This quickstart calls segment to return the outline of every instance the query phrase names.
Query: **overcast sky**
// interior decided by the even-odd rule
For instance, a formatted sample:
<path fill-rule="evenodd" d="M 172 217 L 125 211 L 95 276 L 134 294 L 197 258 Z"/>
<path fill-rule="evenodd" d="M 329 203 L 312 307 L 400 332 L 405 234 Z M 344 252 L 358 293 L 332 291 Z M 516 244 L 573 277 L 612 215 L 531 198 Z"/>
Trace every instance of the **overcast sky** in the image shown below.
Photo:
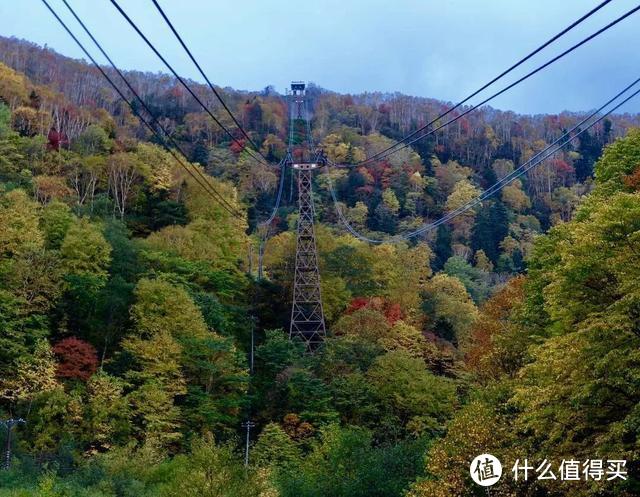
<path fill-rule="evenodd" d="M 258 90 L 272 83 L 282 93 L 291 80 L 310 80 L 325 88 L 343 93 L 370 91 L 396 92 L 453 101 L 463 98 L 595 6 L 600 0 L 312 0 L 303 2 L 277 0 L 159 0 L 214 83 L 239 89 Z M 590 110 L 595 108 L 640 75 L 640 13 L 636 13 L 588 44 L 493 102 L 494 107 L 528 113 Z M 68 0 L 121 68 L 154 71 L 164 70 L 161 64 L 114 9 L 109 0 Z M 22 37 L 72 57 L 81 57 L 81 53 L 39 0 L 0 0 L 0 35 Z M 181 73 L 196 80 L 201 80 L 149 0 L 120 0 L 121 4 Z M 637 0 L 615 0 L 519 70 L 521 75 L 595 31 L 637 4 Z M 49 0 L 70 24 L 77 28 L 61 0 Z M 640 96 L 621 110 L 640 112 Z"/>

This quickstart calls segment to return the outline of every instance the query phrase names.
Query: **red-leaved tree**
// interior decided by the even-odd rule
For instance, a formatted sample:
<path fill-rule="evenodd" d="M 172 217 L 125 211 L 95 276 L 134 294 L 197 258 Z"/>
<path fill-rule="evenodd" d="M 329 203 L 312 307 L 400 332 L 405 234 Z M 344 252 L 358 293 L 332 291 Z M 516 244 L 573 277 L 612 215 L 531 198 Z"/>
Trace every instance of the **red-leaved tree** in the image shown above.
<path fill-rule="evenodd" d="M 364 308 L 374 309 L 384 315 L 388 323 L 392 326 L 398 321 L 404 318 L 403 313 L 399 304 L 391 302 L 384 298 L 380 297 L 357 297 L 352 299 L 346 311 L 347 314 L 351 314 L 357 310 Z"/>
<path fill-rule="evenodd" d="M 57 372 L 57 377 L 68 379 L 79 379 L 85 381 L 97 370 L 99 364 L 96 349 L 89 343 L 75 337 L 68 337 L 57 343 L 52 349 L 58 361 Z"/>

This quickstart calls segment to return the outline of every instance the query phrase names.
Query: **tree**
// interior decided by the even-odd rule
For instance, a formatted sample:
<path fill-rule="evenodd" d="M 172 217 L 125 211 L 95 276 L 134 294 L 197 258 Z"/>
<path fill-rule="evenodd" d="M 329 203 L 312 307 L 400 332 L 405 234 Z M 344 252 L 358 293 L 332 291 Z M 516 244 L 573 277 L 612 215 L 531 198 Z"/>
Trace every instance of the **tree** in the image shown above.
<path fill-rule="evenodd" d="M 144 143 L 140 143 L 137 148 L 136 152 L 136 156 L 141 165 L 140 170 L 143 174 L 150 184 L 151 190 L 154 193 L 159 194 L 168 192 L 174 185 L 173 169 L 175 168 L 175 163 L 171 155 L 158 146 Z"/>
<path fill-rule="evenodd" d="M 27 100 L 28 96 L 27 87 L 27 80 L 25 76 L 4 64 L 0 64 L 0 96 L 4 104 L 5 104 L 12 108 Z"/>
<path fill-rule="evenodd" d="M 637 335 L 637 330 L 633 327 L 637 324 L 636 311 L 638 295 L 636 282 L 639 277 L 637 259 L 637 233 L 640 228 L 640 194 L 618 193 L 604 200 L 587 203 L 575 222 L 555 228 L 562 236 L 555 240 L 555 248 L 560 258 L 555 268 L 547 267 L 553 281 L 547 287 L 549 295 L 545 303 L 551 318 L 568 331 L 581 326 L 597 326 L 590 317 L 601 316 L 597 323 L 606 323 L 608 319 L 614 320 L 618 330 Z"/>
<path fill-rule="evenodd" d="M 114 208 L 118 213 L 120 218 L 123 219 L 133 192 L 136 182 L 140 181 L 147 172 L 146 165 L 141 162 L 138 157 L 133 154 L 123 153 L 119 153 L 109 156 L 107 162 L 107 167 L 109 190 L 114 201 Z"/>
<path fill-rule="evenodd" d="M 0 385 L 0 397 L 12 401 L 28 401 L 30 406 L 36 396 L 40 394 L 52 391 L 60 387 L 56 379 L 56 362 L 50 346 L 46 340 L 39 340 L 36 344 L 32 355 L 18 359 L 16 370 L 14 378 L 3 379 Z"/>
<path fill-rule="evenodd" d="M 523 333 L 521 328 L 522 324 L 519 314 L 524 298 L 524 277 L 519 276 L 513 278 L 481 307 L 478 317 L 472 327 L 470 335 L 470 344 L 465 358 L 467 366 L 475 372 L 481 381 L 497 380 L 506 375 L 513 378 L 528 359 L 528 354 L 527 350 L 531 341 L 530 337 Z"/>
<path fill-rule="evenodd" d="M 139 421 L 133 426 L 133 430 L 144 444 L 152 448 L 162 450 L 178 443 L 182 436 L 180 432 L 181 420 L 181 413 L 179 407 L 175 405 L 175 394 L 184 393 L 184 385 L 179 376 L 173 375 L 173 380 L 177 382 L 169 388 L 165 384 L 153 379 L 149 379 L 127 395 L 127 404 L 131 406 L 132 413 Z M 181 351 L 173 350 L 158 341 L 155 345 L 159 348 L 165 347 L 158 351 L 158 355 L 169 360 L 175 354 Z M 133 353 L 137 352 L 133 348 Z"/>
<path fill-rule="evenodd" d="M 55 344 L 52 350 L 58 361 L 57 371 L 58 378 L 88 380 L 96 371 L 98 367 L 98 359 L 96 350 L 92 345 L 75 337 L 68 337 Z"/>
<path fill-rule="evenodd" d="M 379 341 L 380 344 L 386 351 L 401 350 L 405 351 L 413 357 L 422 357 L 426 346 L 426 341 L 420 330 L 408 324 L 401 320 L 397 320 L 392 326 L 388 334 L 382 337 Z"/>
<path fill-rule="evenodd" d="M 377 343 L 388 334 L 390 327 L 383 314 L 373 309 L 363 308 L 341 317 L 333 327 L 333 332 L 339 336 L 354 336 L 368 341 Z"/>
<path fill-rule="evenodd" d="M 122 379 L 109 375 L 103 372 L 99 372 L 91 377 L 87 383 L 87 399 L 83 418 L 84 424 L 84 432 L 91 451 L 103 451 L 108 450 L 119 444 L 127 441 L 130 428 L 130 407 L 124 394 L 125 385 Z"/>
<path fill-rule="evenodd" d="M 578 136 L 578 151 L 580 155 L 578 160 L 575 163 L 576 180 L 583 182 L 592 175 L 594 163 L 600 155 L 602 151 L 602 145 L 588 130 Z"/>
<path fill-rule="evenodd" d="M 219 269 L 238 269 L 238 253 L 245 253 L 247 240 L 245 232 L 246 228 L 246 223 L 233 216 L 216 203 L 212 203 L 210 197 L 203 188 L 187 179 L 188 185 L 185 202 L 189 216 L 192 222 L 185 226 L 174 225 L 166 227 L 150 235 L 146 241 L 151 248 L 166 252 L 172 252 L 187 260 L 208 262 L 212 267 Z M 230 185 L 211 178 L 207 180 L 231 205 L 240 210 L 236 197 L 236 193 Z"/>
<path fill-rule="evenodd" d="M 454 191 L 454 187 L 460 182 L 468 180 L 472 173 L 470 168 L 462 166 L 457 161 L 450 161 L 443 165 L 441 162 L 436 159 L 433 163 L 434 172 L 437 179 L 439 188 L 445 196 L 449 196 Z"/>
<path fill-rule="evenodd" d="M 131 308 L 131 313 L 138 335 L 142 337 L 149 337 L 165 332 L 176 338 L 202 338 L 206 336 L 208 331 L 201 314 L 197 307 L 184 289 L 174 286 L 167 282 L 160 280 L 141 279 L 136 286 L 135 294 L 137 303 Z"/>
<path fill-rule="evenodd" d="M 321 497 L 326 496 L 347 497 L 365 495 L 369 497 L 401 497 L 408 483 L 421 473 L 421 461 L 424 444 L 418 441 L 402 442 L 394 446 L 374 444 L 372 434 L 368 430 L 357 427 L 341 427 L 337 425 L 331 425 L 322 430 L 319 442 L 313 446 L 310 454 L 299 462 L 275 471 L 275 479 L 282 497 Z"/>
<path fill-rule="evenodd" d="M 72 161 L 67 176 L 75 193 L 77 205 L 82 206 L 89 202 L 92 209 L 98 184 L 105 174 L 106 164 L 107 162 L 105 157 L 101 155 L 91 155 Z"/>
<path fill-rule="evenodd" d="M 266 466 L 270 465 L 285 466 L 298 461 L 301 456 L 300 449 L 282 428 L 279 424 L 271 422 L 264 427 L 252 452 L 253 459 L 258 466 Z"/>
<path fill-rule="evenodd" d="M 507 210 L 502 202 L 492 201 L 481 210 L 479 210 L 475 225 L 474 224 L 471 240 L 471 245 L 474 251 L 482 250 L 493 264 L 497 264 L 500 253 L 500 244 L 509 232 L 509 222 Z"/>
<path fill-rule="evenodd" d="M 492 272 L 494 267 L 492 263 L 489 259 L 484 251 L 480 249 L 475 252 L 474 259 L 475 265 L 479 270 L 484 271 L 488 273 Z"/>
<path fill-rule="evenodd" d="M 11 130 L 11 112 L 8 106 L 1 102 L 0 103 L 0 139 L 5 139 Z"/>
<path fill-rule="evenodd" d="M 187 394 L 183 411 L 189 426 L 193 431 L 210 429 L 216 433 L 227 436 L 235 433 L 240 420 L 241 413 L 247 403 L 247 385 L 249 380 L 245 356 L 237 350 L 231 338 L 224 338 L 211 331 L 208 336 L 203 338 L 184 338 L 180 340 L 183 349 L 182 360 L 184 374 L 187 381 Z"/>
<path fill-rule="evenodd" d="M 373 386 L 366 376 L 362 371 L 369 368 L 373 361 L 382 351 L 377 347 L 373 347 L 365 342 L 348 339 L 338 339 L 333 342 L 333 350 L 330 358 L 324 358 L 323 374 L 329 377 L 329 387 L 331 391 L 333 404 L 339 413 L 341 421 L 345 426 L 361 426 L 366 427 L 377 433 L 378 438 L 387 438 L 386 427 L 380 425 L 382 411 Z M 330 363 L 331 360 L 336 358 L 336 352 L 343 353 L 338 364 Z M 355 360 L 344 353 L 348 350 Z M 362 353 L 363 348 L 367 353 Z"/>
<path fill-rule="evenodd" d="M 12 116 L 12 127 L 20 136 L 27 137 L 32 137 L 50 128 L 51 117 L 48 112 L 40 111 L 31 107 L 21 106 L 14 109 Z"/>
<path fill-rule="evenodd" d="M 169 464 L 172 477 L 160 486 L 158 495 L 165 497 L 266 497 L 277 495 L 265 477 L 253 468 L 244 468 L 241 462 L 234 452 L 232 447 L 228 445 L 217 446 L 209 435 L 194 441 L 190 455 L 178 455 Z"/>
<path fill-rule="evenodd" d="M 131 315 L 135 328 L 135 334 L 125 338 L 122 343 L 124 350 L 131 354 L 138 365 L 138 369 L 127 373 L 139 386 L 130 396 L 134 407 L 134 413 L 144 419 L 144 425 L 140 429 L 146 441 L 161 446 L 165 446 L 179 440 L 178 425 L 179 409 L 175 404 L 175 396 L 187 393 L 185 379 L 181 367 L 181 357 L 183 349 L 179 342 L 179 337 L 202 337 L 207 331 L 201 315 L 195 305 L 184 291 L 162 281 L 143 279 L 138 282 L 135 291 L 136 302 L 131 309 Z"/>
<path fill-rule="evenodd" d="M 162 281 L 142 279 L 138 282 L 135 291 L 136 302 L 131 309 L 131 315 L 135 328 L 135 334 L 126 338 L 123 342 L 124 349 L 131 353 L 141 367 L 140 371 L 132 374 L 138 381 L 153 383 L 147 388 L 157 387 L 166 389 L 170 396 L 186 393 L 186 388 L 180 365 L 180 358 L 183 349 L 179 342 L 180 338 L 202 338 L 207 332 L 202 315 L 185 291 Z"/>
<path fill-rule="evenodd" d="M 459 256 L 453 256 L 444 264 L 443 272 L 450 276 L 454 277 L 463 283 L 468 293 L 476 303 L 484 302 L 489 295 L 490 291 L 488 278 L 486 273 L 468 263 L 465 259 Z"/>
<path fill-rule="evenodd" d="M 50 249 L 60 249 L 63 241 L 69 228 L 73 223 L 75 219 L 69 207 L 64 203 L 57 201 L 52 201 L 45 206 L 42 210 L 40 221 L 40 227 L 44 235 L 46 247 Z"/>
<path fill-rule="evenodd" d="M 111 261 L 111 247 L 104 237 L 101 228 L 84 218 L 74 223 L 68 228 L 60 249 L 64 266 L 67 272 L 74 275 L 92 277 L 102 282 L 107 278 L 109 265 Z"/>
<path fill-rule="evenodd" d="M 351 292 L 347 289 L 346 284 L 342 278 L 334 276 L 328 276 L 323 278 L 322 279 L 321 284 L 323 308 L 326 321 L 331 322 L 345 309 L 351 297 Z"/>
<path fill-rule="evenodd" d="M 421 299 L 421 295 L 426 287 L 428 279 L 431 275 L 430 261 L 432 256 L 430 248 L 425 243 L 420 243 L 410 248 L 405 244 L 399 244 L 394 247 L 390 245 L 376 245 L 372 250 L 372 280 L 378 288 L 378 294 L 384 296 L 390 301 L 399 305 L 407 322 L 413 322 L 419 318 Z"/>
<path fill-rule="evenodd" d="M 512 209 L 517 212 L 521 212 L 530 207 L 531 203 L 529 198 L 524 191 L 521 190 L 522 186 L 521 181 L 517 180 L 503 188 L 501 192 L 502 201 L 508 205 Z"/>
<path fill-rule="evenodd" d="M 136 333 L 124 339 L 123 346 L 135 359 L 139 367 L 138 371 L 132 371 L 128 374 L 140 386 L 134 397 L 138 409 L 149 419 L 155 419 L 156 433 L 146 433 L 146 437 L 161 437 L 162 443 L 170 442 L 179 438 L 176 432 L 178 408 L 174 403 L 176 396 L 187 394 L 185 412 L 194 427 L 199 425 L 220 429 L 234 423 L 242 405 L 246 382 L 246 369 L 232 342 L 209 330 L 199 309 L 185 290 L 160 280 L 140 279 L 135 290 L 136 303 L 130 309 Z M 163 417 L 162 409 L 166 409 L 167 418 Z"/>
<path fill-rule="evenodd" d="M 62 291 L 62 273 L 60 261 L 56 254 L 42 249 L 28 251 L 1 264 L 4 273 L 0 277 L 0 281 L 6 288 L 10 288 L 18 304 L 23 320 L 28 321 L 30 316 L 34 316 L 38 314 L 45 314 L 54 306 Z"/>
<path fill-rule="evenodd" d="M 279 386 L 284 395 L 286 412 L 298 415 L 301 421 L 308 422 L 311 428 L 338 420 L 338 415 L 331 403 L 331 394 L 326 384 L 311 371 L 303 366 L 288 369 L 278 380 Z"/>
<path fill-rule="evenodd" d="M 45 316 L 38 314 L 25 314 L 24 307 L 24 302 L 8 291 L 0 289 L 0 330 L 3 330 L 0 334 L 0 375 L 5 378 L 9 378 L 14 372 L 17 363 L 29 357 L 32 353 L 33 348 L 37 342 L 49 334 L 48 324 Z"/>
<path fill-rule="evenodd" d="M 452 256 L 452 242 L 451 229 L 441 223 L 437 230 L 437 236 L 434 249 L 435 260 L 433 264 L 434 270 L 438 270 L 442 268 L 447 260 Z"/>
<path fill-rule="evenodd" d="M 632 174 L 637 168 L 640 161 L 640 129 L 633 129 L 628 132 L 626 137 L 617 139 L 616 141 L 605 148 L 602 156 L 595 165 L 595 176 L 597 184 L 596 191 L 597 195 L 607 196 L 619 190 L 630 191 L 628 187 L 625 188 L 624 178 Z"/>
<path fill-rule="evenodd" d="M 366 221 L 369 215 L 368 206 L 364 202 L 358 201 L 353 207 L 348 209 L 346 215 L 352 225 L 359 229 L 366 227 Z"/>
<path fill-rule="evenodd" d="M 58 176 L 44 175 L 38 175 L 33 178 L 34 194 L 37 201 L 45 205 L 53 200 L 63 200 L 71 195 L 71 189 L 68 187 L 64 178 Z"/>
<path fill-rule="evenodd" d="M 428 477 L 413 485 L 407 497 L 449 497 L 454 495 L 468 497 L 475 495 L 474 489 L 478 488 L 472 483 L 469 471 L 469 464 L 477 455 L 488 452 L 504 460 L 502 446 L 506 437 L 498 419 L 491 408 L 479 402 L 473 402 L 460 410 L 448 425 L 446 436 L 435 443 L 426 456 L 426 469 Z"/>
<path fill-rule="evenodd" d="M 460 280 L 443 273 L 439 273 L 428 282 L 424 309 L 429 317 L 429 324 L 435 333 L 441 337 L 459 344 L 464 343 L 470 328 L 477 316 L 477 309 Z"/>
<path fill-rule="evenodd" d="M 452 413 L 455 401 L 455 388 L 451 380 L 436 376 L 427 370 L 423 360 L 411 356 L 406 350 L 396 350 L 387 353 L 376 359 L 367 373 L 367 377 L 372 383 L 380 402 L 389 409 L 393 417 L 380 422 L 393 424 L 386 427 L 391 430 L 393 425 L 400 426 L 409 432 L 417 435 L 424 434 L 433 434 L 442 430 L 444 422 Z"/>
<path fill-rule="evenodd" d="M 396 303 L 392 302 L 388 299 L 379 297 L 372 297 L 368 298 L 364 297 L 357 297 L 350 302 L 347 312 L 349 314 L 360 309 L 366 308 L 374 310 L 382 313 L 390 326 L 392 326 L 399 320 L 403 319 L 404 315 L 400 306 Z"/>
<path fill-rule="evenodd" d="M 540 344 L 530 348 L 531 358 L 518 372 L 511 404 L 517 408 L 514 427 L 528 436 L 530 445 L 546 457 L 568 453 L 579 459 L 595 451 L 605 457 L 614 453 L 622 458 L 631 457 L 634 445 L 625 441 L 637 439 L 638 371 L 640 360 L 638 353 L 638 251 L 636 234 L 640 228 L 639 194 L 619 192 L 603 198 L 600 193 L 593 194 L 579 211 L 574 221 L 554 227 L 548 235 L 539 239 L 532 260 L 525 302 L 522 309 L 526 324 Z M 625 482 L 611 490 L 611 495 L 624 494 Z M 552 485 L 547 490 L 550 495 L 563 495 L 563 490 Z M 596 493 L 602 489 L 594 482 L 588 491 Z M 603 179 L 607 188 L 614 186 L 610 179 Z"/>
<path fill-rule="evenodd" d="M 460 180 L 455 186 L 452 192 L 447 198 L 445 205 L 446 211 L 450 213 L 462 207 L 472 200 L 479 196 L 480 191 L 467 180 Z M 469 239 L 476 214 L 473 209 L 469 209 L 457 216 L 452 221 L 454 238 L 459 241 L 465 242 Z"/>
<path fill-rule="evenodd" d="M 0 257 L 9 257 L 19 255 L 27 251 L 41 248 L 43 244 L 43 237 L 38 225 L 38 205 L 31 201 L 23 190 L 16 189 L 9 192 L 0 197 Z"/>
<path fill-rule="evenodd" d="M 400 205 L 395 193 L 390 189 L 383 190 L 382 201 L 375 209 L 374 214 L 376 228 L 380 231 L 392 234 L 396 233 Z"/>
<path fill-rule="evenodd" d="M 372 268 L 373 258 L 371 253 L 364 244 L 354 243 L 340 243 L 335 246 L 324 246 L 322 233 L 319 229 L 319 251 L 322 275 L 331 274 L 338 276 L 345 281 L 346 286 L 352 295 L 370 295 L 376 291 L 376 286 L 372 278 Z M 287 246 L 281 248 L 288 250 L 293 258 L 295 247 L 295 239 L 292 237 L 286 240 Z M 273 246 L 269 250 L 274 251 Z"/>
<path fill-rule="evenodd" d="M 84 156 L 106 154 L 111 146 L 109 138 L 105 130 L 101 126 L 93 124 L 91 125 L 73 141 L 73 150 Z"/>

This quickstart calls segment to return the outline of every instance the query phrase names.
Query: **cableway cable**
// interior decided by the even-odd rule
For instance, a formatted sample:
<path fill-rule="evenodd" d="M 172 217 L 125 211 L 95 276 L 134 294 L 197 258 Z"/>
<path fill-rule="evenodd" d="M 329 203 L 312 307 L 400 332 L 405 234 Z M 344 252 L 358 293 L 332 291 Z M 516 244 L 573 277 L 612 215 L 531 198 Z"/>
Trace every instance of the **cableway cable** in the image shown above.
<path fill-rule="evenodd" d="M 51 6 L 46 0 L 41 0 L 47 8 L 83 52 L 87 56 L 102 75 L 118 94 L 123 101 L 129 106 L 132 111 L 152 133 L 156 135 L 162 145 L 173 157 L 178 163 L 212 198 L 217 203 L 232 216 L 241 218 L 242 214 L 229 204 L 223 196 L 207 181 L 203 182 L 180 158 L 166 143 L 164 138 L 160 135 L 156 128 L 143 117 L 135 108 L 125 95 L 93 57 Z"/>
<path fill-rule="evenodd" d="M 63 0 L 63 2 L 70 12 L 106 59 L 114 70 L 124 82 L 133 95 L 140 103 L 148 114 L 152 119 L 152 123 L 158 126 L 171 143 L 182 155 L 189 163 L 189 159 L 180 145 L 162 124 L 159 120 L 157 115 L 154 114 L 132 85 L 124 74 L 118 68 L 99 42 L 95 38 L 92 33 L 70 5 L 67 0 Z M 197 168 L 195 170 L 201 179 L 212 188 L 206 176 Z M 225 203 L 229 209 L 235 210 L 233 206 L 227 202 L 222 195 L 216 192 Z M 236 216 L 242 216 L 238 211 Z"/>
<path fill-rule="evenodd" d="M 475 198 L 433 222 L 425 224 L 421 227 L 408 233 L 394 236 L 388 239 L 373 239 L 361 234 L 351 225 L 342 212 L 330 175 L 328 174 L 328 184 L 337 215 L 347 230 L 355 237 L 363 241 L 374 244 L 398 243 L 412 238 L 434 229 L 469 210 L 493 195 L 525 173 L 559 151 L 568 143 L 586 132 L 640 93 L 640 89 L 635 91 L 584 128 L 582 126 L 599 114 L 606 108 L 621 97 L 640 82 L 640 78 L 638 78 L 597 109 L 590 114 L 557 139 L 517 168 Z"/>
<path fill-rule="evenodd" d="M 540 47 L 487 84 L 458 103 L 394 144 L 364 160 L 352 165 L 348 165 L 344 167 L 352 167 L 364 165 L 384 158 L 409 146 L 417 141 L 430 135 L 443 127 L 442 125 L 437 128 L 415 138 L 414 137 L 452 112 L 492 84 L 497 81 L 527 60 L 601 8 L 609 2 L 604 2 L 578 20 Z M 481 102 L 471 107 L 447 122 L 444 126 L 455 122 L 479 107 L 498 97 L 515 86 L 541 71 L 619 23 L 639 10 L 640 4 L 605 26 L 535 69 Z"/>
<path fill-rule="evenodd" d="M 218 118 L 214 115 L 206 104 L 197 95 L 186 81 L 177 73 L 173 67 L 148 38 L 140 29 L 137 25 L 121 7 L 116 0 L 110 1 L 122 16 L 143 40 L 147 45 L 169 70 L 180 83 L 212 119 L 231 139 L 235 143 L 242 147 L 245 147 Z M 250 148 L 247 148 L 247 153 L 258 162 L 264 164 L 264 160 L 260 156 L 256 156 Z"/>
<path fill-rule="evenodd" d="M 173 24 L 159 4 L 157 0 L 151 0 L 166 23 L 177 39 L 208 85 L 211 90 L 235 124 L 238 129 L 264 161 L 268 162 L 267 158 L 260 152 L 259 148 L 251 138 L 229 108 L 220 94 L 216 89 L 194 56 Z"/>
<path fill-rule="evenodd" d="M 259 226 L 269 226 L 275 217 L 279 208 L 284 188 L 284 184 L 286 165 L 290 160 L 290 155 L 288 151 L 278 165 L 280 168 L 280 173 L 279 184 L 273 209 L 269 217 L 265 220 L 259 223 Z"/>

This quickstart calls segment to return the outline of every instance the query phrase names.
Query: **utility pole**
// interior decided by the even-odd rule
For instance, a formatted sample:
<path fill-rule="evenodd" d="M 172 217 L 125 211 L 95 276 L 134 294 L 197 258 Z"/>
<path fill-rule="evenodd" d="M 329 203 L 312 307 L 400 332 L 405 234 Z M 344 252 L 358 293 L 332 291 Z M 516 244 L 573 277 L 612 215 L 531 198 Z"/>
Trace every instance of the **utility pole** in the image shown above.
<path fill-rule="evenodd" d="M 258 279 L 261 280 L 263 279 L 263 267 L 264 253 L 266 240 L 266 236 L 260 240 L 260 243 L 258 247 Z"/>
<path fill-rule="evenodd" d="M 254 360 L 255 338 L 255 334 L 256 320 L 255 316 L 251 316 L 251 328 L 250 361 L 250 375 L 254 375 Z"/>
<path fill-rule="evenodd" d="M 293 120 L 305 121 L 307 137 L 293 156 L 292 170 L 297 172 L 299 218 L 297 225 L 297 238 L 293 297 L 289 337 L 301 339 L 310 351 L 315 350 L 323 341 L 326 335 L 325 322 L 321 297 L 321 285 L 314 225 L 315 212 L 313 199 L 312 182 L 313 171 L 321 166 L 324 161 L 322 154 L 311 150 L 311 138 L 309 134 L 309 117 L 306 112 L 305 97 L 305 84 L 301 82 L 292 82 L 291 87 L 292 103 L 290 115 L 292 121 L 290 135 L 290 148 L 293 144 Z"/>
<path fill-rule="evenodd" d="M 254 422 L 250 421 L 245 421 L 247 422 L 242 423 L 242 427 L 246 428 L 246 433 L 245 456 L 245 467 L 248 467 L 249 463 L 249 459 L 250 437 L 250 429 L 256 426 Z"/>
<path fill-rule="evenodd" d="M 5 469 L 9 471 L 11 464 L 11 436 L 14 425 L 15 426 L 18 424 L 26 424 L 25 420 L 21 418 L 11 418 L 0 422 L 6 428 L 7 432 L 7 436 L 5 458 Z"/>

